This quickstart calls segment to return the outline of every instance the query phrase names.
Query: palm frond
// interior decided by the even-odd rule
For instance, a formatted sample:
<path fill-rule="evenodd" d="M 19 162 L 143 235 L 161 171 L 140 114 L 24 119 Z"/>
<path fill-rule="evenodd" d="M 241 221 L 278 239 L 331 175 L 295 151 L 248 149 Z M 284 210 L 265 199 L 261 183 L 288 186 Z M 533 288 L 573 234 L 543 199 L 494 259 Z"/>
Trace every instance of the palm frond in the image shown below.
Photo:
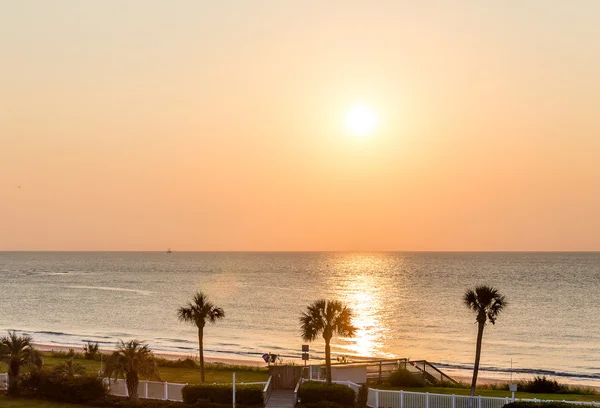
<path fill-rule="evenodd" d="M 494 324 L 500 312 L 505 309 L 507 302 L 505 296 L 500 294 L 500 292 L 495 288 L 490 286 L 482 285 L 467 290 L 463 298 L 465 306 L 477 314 L 477 321 L 484 325 L 488 321 L 493 324 Z"/>
<path fill-rule="evenodd" d="M 223 309 L 214 305 L 213 303 L 209 301 L 207 296 L 201 292 L 197 292 L 194 296 L 191 302 L 190 302 L 185 306 L 179 308 L 177 314 L 180 321 L 194 324 L 199 328 L 204 327 L 207 322 L 215 324 L 219 320 L 225 318 L 225 313 Z"/>

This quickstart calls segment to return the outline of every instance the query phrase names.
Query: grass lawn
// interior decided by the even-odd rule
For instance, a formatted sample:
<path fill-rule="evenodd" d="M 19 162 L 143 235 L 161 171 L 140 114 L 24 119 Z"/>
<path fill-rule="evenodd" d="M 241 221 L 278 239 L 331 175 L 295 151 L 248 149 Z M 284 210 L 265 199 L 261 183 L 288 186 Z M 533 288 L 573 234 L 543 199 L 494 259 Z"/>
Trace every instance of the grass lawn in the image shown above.
<path fill-rule="evenodd" d="M 576 401 L 585 401 L 589 402 L 594 401 L 600 401 L 600 395 L 572 394 L 539 394 L 520 392 L 515 393 L 516 398 L 531 399 L 535 398 L 540 399 Z M 427 392 L 437 394 L 469 395 L 470 389 L 468 388 L 453 388 L 431 387 L 419 388 L 403 387 L 403 391 L 422 392 Z M 511 392 L 504 390 L 477 389 L 476 394 L 486 397 L 501 397 L 503 398 L 512 396 Z M 401 388 L 382 385 L 371 385 L 371 388 L 387 389 L 394 390 L 398 390 Z"/>
<path fill-rule="evenodd" d="M 72 404 L 51 402 L 39 400 L 19 399 L 21 398 L 16 399 L 8 398 L 0 394 L 0 406 L 4 408 L 66 408 L 64 407 L 73 408 L 86 408 L 85 406 Z"/>
<path fill-rule="evenodd" d="M 190 368 L 182 368 L 158 367 L 158 372 L 162 380 L 173 383 L 186 383 L 190 384 L 199 383 L 200 373 L 200 369 Z M 236 368 L 236 382 L 263 382 L 267 381 L 269 375 L 267 370 L 262 370 L 250 369 L 243 371 Z M 212 369 L 210 364 L 205 367 L 205 377 L 207 383 L 231 383 L 233 371 L 221 369 L 217 370 Z M 87 373 L 97 373 L 100 369 L 100 361 L 80 359 L 75 359 L 75 362 L 82 365 L 85 369 Z M 52 368 L 65 362 L 66 358 L 52 357 L 48 355 L 43 356 L 45 367 Z M 0 373 L 6 373 L 7 369 L 6 365 L 0 363 Z"/>

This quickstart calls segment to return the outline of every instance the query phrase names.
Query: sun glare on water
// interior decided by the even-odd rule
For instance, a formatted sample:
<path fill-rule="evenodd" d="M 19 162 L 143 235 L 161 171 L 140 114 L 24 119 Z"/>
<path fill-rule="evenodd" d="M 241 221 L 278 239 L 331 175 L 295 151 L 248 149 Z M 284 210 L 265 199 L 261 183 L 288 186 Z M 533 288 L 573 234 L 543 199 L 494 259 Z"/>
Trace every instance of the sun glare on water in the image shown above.
<path fill-rule="evenodd" d="M 375 110 L 366 105 L 359 104 L 353 106 L 346 112 L 345 119 L 345 125 L 346 131 L 355 136 L 364 137 L 369 136 L 377 130 L 379 123 L 379 119 Z"/>

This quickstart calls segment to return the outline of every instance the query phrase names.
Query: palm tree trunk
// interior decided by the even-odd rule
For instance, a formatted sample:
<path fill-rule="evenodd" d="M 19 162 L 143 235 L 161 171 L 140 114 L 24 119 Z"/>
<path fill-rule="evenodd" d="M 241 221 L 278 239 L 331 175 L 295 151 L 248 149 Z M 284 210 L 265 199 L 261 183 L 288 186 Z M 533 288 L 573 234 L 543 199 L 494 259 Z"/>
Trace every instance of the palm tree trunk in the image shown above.
<path fill-rule="evenodd" d="M 476 386 L 479 367 L 482 344 L 482 340 L 485 323 L 478 322 L 478 329 L 476 347 L 476 354 L 474 368 L 472 381 L 471 386 L 470 395 L 474 397 Z"/>
<path fill-rule="evenodd" d="M 130 399 L 135 401 L 139 399 L 138 392 L 138 388 L 139 380 L 136 375 L 131 374 L 127 376 L 126 383 L 128 389 L 129 397 Z"/>
<path fill-rule="evenodd" d="M 199 327 L 198 333 L 199 349 L 200 365 L 201 383 L 203 384 L 205 381 L 204 360 L 203 345 L 203 329 Z"/>
<path fill-rule="evenodd" d="M 18 395 L 18 386 L 20 370 L 20 366 L 17 361 L 11 360 L 9 367 L 8 374 L 8 386 L 7 393 L 10 395 Z"/>
<path fill-rule="evenodd" d="M 331 362 L 331 358 L 330 339 L 325 338 L 325 344 L 326 366 L 326 378 L 327 384 L 332 384 Z"/>

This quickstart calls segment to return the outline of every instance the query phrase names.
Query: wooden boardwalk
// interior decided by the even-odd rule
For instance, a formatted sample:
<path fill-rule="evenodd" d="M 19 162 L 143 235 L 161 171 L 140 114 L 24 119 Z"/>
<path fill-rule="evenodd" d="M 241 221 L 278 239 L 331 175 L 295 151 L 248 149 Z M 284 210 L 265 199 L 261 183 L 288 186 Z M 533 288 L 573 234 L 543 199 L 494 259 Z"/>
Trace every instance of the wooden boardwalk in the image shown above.
<path fill-rule="evenodd" d="M 294 408 L 294 399 L 295 395 L 293 390 L 278 389 L 272 391 L 265 408 Z"/>

